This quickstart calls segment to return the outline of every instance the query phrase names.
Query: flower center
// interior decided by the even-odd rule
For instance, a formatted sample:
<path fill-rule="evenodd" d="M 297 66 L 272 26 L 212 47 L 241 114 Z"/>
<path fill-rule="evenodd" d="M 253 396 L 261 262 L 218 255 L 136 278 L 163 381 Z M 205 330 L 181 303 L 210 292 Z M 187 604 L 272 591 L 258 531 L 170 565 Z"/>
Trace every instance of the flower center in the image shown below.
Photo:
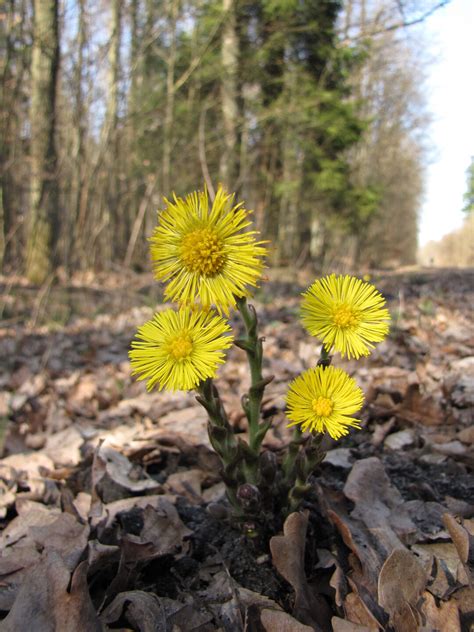
<path fill-rule="evenodd" d="M 174 337 L 169 344 L 169 353 L 178 361 L 183 359 L 190 355 L 192 351 L 193 347 L 191 339 L 189 335 L 185 334 Z"/>
<path fill-rule="evenodd" d="M 180 256 L 183 263 L 189 271 L 198 273 L 207 276 L 212 276 L 220 271 L 224 264 L 225 260 L 222 241 L 214 231 L 208 228 L 203 228 L 195 230 L 184 237 L 181 244 Z"/>
<path fill-rule="evenodd" d="M 317 416 L 322 417 L 328 417 L 331 415 L 333 408 L 333 403 L 330 399 L 320 396 L 316 399 L 313 399 L 312 403 L 312 407 Z"/>
<path fill-rule="evenodd" d="M 357 326 L 359 322 L 359 315 L 351 308 L 344 304 L 336 308 L 333 313 L 333 321 L 335 325 L 341 328 L 348 328 Z"/>

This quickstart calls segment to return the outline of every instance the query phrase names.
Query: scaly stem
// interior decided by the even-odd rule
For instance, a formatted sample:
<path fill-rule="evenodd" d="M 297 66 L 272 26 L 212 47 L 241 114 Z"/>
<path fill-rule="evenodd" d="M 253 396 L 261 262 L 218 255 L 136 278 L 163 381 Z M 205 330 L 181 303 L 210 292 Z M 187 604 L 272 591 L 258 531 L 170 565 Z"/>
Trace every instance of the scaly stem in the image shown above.
<path fill-rule="evenodd" d="M 270 422 L 260 423 L 261 404 L 266 385 L 272 380 L 273 376 L 264 379 L 262 375 L 263 345 L 263 338 L 259 338 L 257 330 L 258 322 L 256 312 L 253 306 L 247 304 L 246 297 L 236 298 L 236 303 L 243 320 L 246 332 L 246 337 L 235 341 L 235 344 L 246 352 L 250 369 L 251 379 L 251 385 L 247 395 L 242 398 L 242 403 L 249 425 L 249 446 L 254 455 L 258 456 L 263 439 L 270 426 Z"/>
<path fill-rule="evenodd" d="M 211 444 L 223 463 L 223 475 L 226 486 L 227 496 L 232 505 L 237 516 L 243 516 L 242 509 L 236 495 L 238 480 L 239 460 L 238 455 L 239 449 L 233 430 L 229 423 L 226 412 L 218 391 L 212 380 L 208 379 L 199 384 L 197 388 L 198 393 L 197 400 L 206 410 L 208 414 L 208 433 Z"/>
<path fill-rule="evenodd" d="M 299 426 L 295 426 L 293 432 L 293 437 L 288 447 L 287 453 L 282 463 L 282 470 L 284 479 L 288 486 L 291 486 L 293 480 L 295 475 L 295 462 L 301 445 L 306 439 L 303 435 Z"/>

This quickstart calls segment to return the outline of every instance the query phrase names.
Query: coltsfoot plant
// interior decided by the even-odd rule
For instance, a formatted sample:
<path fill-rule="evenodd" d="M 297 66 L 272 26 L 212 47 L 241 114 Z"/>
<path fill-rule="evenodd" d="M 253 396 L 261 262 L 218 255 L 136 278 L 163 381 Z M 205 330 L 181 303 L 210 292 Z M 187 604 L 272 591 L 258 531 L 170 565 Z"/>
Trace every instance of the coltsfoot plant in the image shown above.
<path fill-rule="evenodd" d="M 133 372 L 147 382 L 147 389 L 196 390 L 197 400 L 207 411 L 209 439 L 222 464 L 222 474 L 234 519 L 250 537 L 267 532 L 290 512 L 297 509 L 310 488 L 309 478 L 324 456 L 320 443 L 325 433 L 337 440 L 361 424 L 355 415 L 363 405 L 363 392 L 344 370 L 331 366 L 332 353 L 356 359 L 366 355 L 388 334 L 390 317 L 383 296 L 371 285 L 354 277 L 331 275 L 315 281 L 303 295 L 301 306 L 301 320 L 308 333 L 322 341 L 321 356 L 316 366 L 305 371 L 289 384 L 286 400 L 288 425 L 294 427 L 294 435 L 282 459 L 261 447 L 272 421 L 261 417 L 261 405 L 265 388 L 273 378 L 262 374 L 263 338 L 259 336 L 257 313 L 247 300 L 261 279 L 267 253 L 266 244 L 252 226 L 249 212 L 220 186 L 212 205 L 206 192 L 195 192 L 182 199 L 175 196 L 158 215 L 158 224 L 150 240 L 155 278 L 165 283 L 165 298 L 178 304 L 160 312 L 139 328 L 129 353 Z M 225 352 L 233 343 L 246 352 L 250 375 L 250 389 L 240 397 L 248 425 L 248 442 L 235 434 L 214 381 L 219 366 L 225 362 Z M 244 334 L 235 340 L 228 319 L 231 310 L 236 310 L 242 319 Z"/>

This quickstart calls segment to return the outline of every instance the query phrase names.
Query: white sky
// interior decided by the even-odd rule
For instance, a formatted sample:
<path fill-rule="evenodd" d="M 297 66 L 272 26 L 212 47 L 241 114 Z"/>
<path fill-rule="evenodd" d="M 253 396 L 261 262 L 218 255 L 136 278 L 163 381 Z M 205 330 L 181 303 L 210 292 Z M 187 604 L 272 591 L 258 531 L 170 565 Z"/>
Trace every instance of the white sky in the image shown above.
<path fill-rule="evenodd" d="M 419 241 L 421 247 L 431 240 L 438 240 L 446 234 L 460 227 L 465 216 L 462 212 L 463 196 L 466 189 L 466 171 L 474 152 L 474 0 L 451 0 L 450 4 L 434 13 L 425 23 L 434 61 L 429 71 L 428 86 L 429 90 L 428 107 L 434 117 L 430 130 L 434 154 L 426 175 L 426 192 L 421 217 Z"/>

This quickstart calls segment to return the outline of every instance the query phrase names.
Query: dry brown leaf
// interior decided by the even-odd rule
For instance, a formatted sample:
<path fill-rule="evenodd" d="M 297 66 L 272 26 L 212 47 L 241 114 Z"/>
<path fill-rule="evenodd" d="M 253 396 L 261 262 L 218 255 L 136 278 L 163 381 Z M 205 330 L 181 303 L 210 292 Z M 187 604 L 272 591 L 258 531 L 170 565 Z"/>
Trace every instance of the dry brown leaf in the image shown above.
<path fill-rule="evenodd" d="M 143 526 L 138 536 L 128 534 L 122 538 L 122 542 L 130 552 L 134 550 L 137 561 L 141 556 L 146 559 L 170 554 L 177 555 L 187 550 L 188 546 L 184 539 L 193 533 L 183 524 L 175 507 L 163 497 L 156 507 L 146 506 L 143 512 Z"/>
<path fill-rule="evenodd" d="M 37 502 L 23 499 L 17 501 L 15 505 L 18 516 L 12 520 L 3 531 L 0 537 L 0 551 L 7 547 L 11 546 L 20 539 L 25 538 L 28 534 L 30 527 L 35 526 L 46 526 L 52 524 L 60 514 L 59 509 L 47 507 Z"/>
<path fill-rule="evenodd" d="M 76 569 L 71 579 L 70 573 L 64 565 L 60 556 L 54 551 L 43 557 L 42 562 L 29 572 L 8 615 L 0 624 L 0 632 L 56 632 L 61 629 L 70 632 L 103 632 L 103 627 L 98 618 L 88 592 L 87 581 L 87 562 L 82 562 Z"/>
<path fill-rule="evenodd" d="M 346 575 L 339 562 L 335 556 L 331 552 L 326 549 L 317 549 L 318 562 L 315 569 L 323 568 L 326 569 L 334 568 L 335 569 L 329 581 L 329 586 L 333 588 L 335 593 L 335 601 L 337 606 L 342 607 L 344 597 L 347 592 L 347 586 Z"/>
<path fill-rule="evenodd" d="M 280 610 L 263 609 L 261 612 L 260 620 L 263 627 L 266 632 L 313 632 L 314 628 L 310 626 L 303 624 L 287 613 Z"/>
<path fill-rule="evenodd" d="M 371 612 L 360 596 L 358 592 L 352 592 L 347 595 L 343 605 L 347 620 L 356 624 L 367 628 L 370 630 L 377 630 L 381 629 L 381 625 Z M 355 583 L 350 580 L 351 586 L 357 590 Z"/>
<path fill-rule="evenodd" d="M 411 550 L 418 555 L 426 563 L 427 567 L 431 562 L 432 556 L 436 556 L 438 559 L 442 560 L 453 577 L 462 583 L 467 583 L 468 581 L 463 565 L 460 563 L 458 554 L 455 545 L 450 542 L 440 542 L 440 543 L 412 545 Z"/>
<path fill-rule="evenodd" d="M 396 424 L 396 417 L 391 417 L 387 422 L 381 423 L 377 423 L 374 430 L 371 440 L 371 443 L 375 446 L 381 445 L 387 435 Z"/>
<path fill-rule="evenodd" d="M 378 585 L 378 595 L 379 603 L 389 614 L 392 622 L 397 632 L 407 632 L 411 630 L 417 631 L 418 619 L 416 611 L 416 604 L 427 583 L 427 576 L 422 564 L 414 554 L 405 549 L 395 549 L 384 563 L 380 573 Z"/>
<path fill-rule="evenodd" d="M 351 449 L 347 448 L 336 448 L 327 452 L 325 457 L 322 463 L 329 463 L 335 467 L 339 467 L 343 469 L 351 469 L 353 462 L 353 458 L 351 458 Z"/>
<path fill-rule="evenodd" d="M 71 514 L 65 513 L 61 513 L 53 523 L 42 526 L 38 525 L 30 527 L 29 531 L 29 535 L 34 542 L 46 551 L 53 551 L 60 555 L 65 566 L 72 571 L 76 566 L 87 544 L 89 532 L 89 525 L 81 525 L 77 521 Z"/>
<path fill-rule="evenodd" d="M 141 467 L 133 465 L 124 455 L 108 446 L 102 445 L 99 449 L 96 459 L 101 460 L 105 463 L 100 479 L 96 483 L 96 488 L 103 502 L 108 503 L 135 494 L 147 494 L 156 493 L 162 490 L 162 486 L 146 474 Z"/>
<path fill-rule="evenodd" d="M 35 544 L 28 539 L 18 541 L 14 546 L 8 548 L 2 552 L 0 559 L 0 609 L 4 611 L 9 611 L 13 605 L 15 599 L 22 584 L 30 569 L 37 565 L 41 559 L 41 555 L 38 551 Z"/>
<path fill-rule="evenodd" d="M 303 592 L 306 583 L 306 579 L 304 571 L 304 557 L 306 533 L 308 521 L 307 513 L 296 512 L 289 515 L 285 522 L 283 529 L 284 535 L 275 536 L 270 539 L 270 547 L 274 564 L 280 574 L 291 584 L 297 595 Z"/>
<path fill-rule="evenodd" d="M 368 583 L 376 585 L 379 569 L 381 568 L 382 562 L 379 552 L 372 546 L 368 538 L 366 531 L 360 528 L 357 522 L 340 513 L 330 509 L 328 512 L 328 516 L 339 532 L 346 546 L 352 551 L 362 564 L 366 574 Z"/>
<path fill-rule="evenodd" d="M 325 630 L 330 628 L 330 613 L 326 601 L 320 595 L 313 595 L 307 582 L 304 569 L 304 556 L 308 515 L 300 512 L 294 512 L 287 517 L 283 529 L 284 535 L 275 536 L 270 539 L 270 547 L 273 563 L 278 571 L 292 586 L 295 591 L 295 603 L 293 613 L 298 620 L 313 626 L 318 630 Z"/>
<path fill-rule="evenodd" d="M 451 600 L 455 602 L 458 607 L 462 625 L 466 629 L 471 629 L 474 625 L 474 588 L 465 586 L 459 589 L 452 595 Z"/>
<path fill-rule="evenodd" d="M 449 570 L 444 560 L 434 557 L 432 563 L 431 574 L 427 588 L 433 595 L 441 599 L 447 599 L 456 587 L 457 582 L 455 578 Z"/>
<path fill-rule="evenodd" d="M 191 503 L 202 502 L 201 493 L 201 485 L 205 477 L 204 471 L 197 469 L 188 469 L 188 470 L 176 472 L 167 477 L 165 488 L 169 488 L 170 492 L 186 497 Z"/>
<path fill-rule="evenodd" d="M 458 608 L 455 601 L 451 600 L 447 602 L 440 601 L 438 606 L 435 599 L 430 592 L 426 591 L 423 594 L 423 602 L 421 608 L 424 623 L 419 632 L 461 632 L 461 627 Z"/>
<path fill-rule="evenodd" d="M 177 496 L 167 494 L 161 495 L 137 496 L 126 498 L 109 503 L 105 505 L 101 506 L 101 513 L 98 517 L 94 517 L 91 521 L 92 527 L 96 527 L 100 524 L 102 529 L 107 529 L 111 527 L 117 518 L 118 514 L 128 512 L 135 508 L 139 508 L 144 509 L 148 506 L 158 508 L 163 500 L 167 501 L 173 505 Z"/>
<path fill-rule="evenodd" d="M 355 507 L 350 516 L 357 518 L 363 522 L 371 534 L 385 551 L 388 556 L 394 548 L 400 548 L 402 543 L 410 543 L 416 534 L 417 530 L 406 509 L 402 498 L 397 489 L 392 486 L 380 460 L 374 456 L 355 462 L 344 487 L 344 495 L 355 503 Z"/>
<path fill-rule="evenodd" d="M 44 471 L 54 470 L 54 461 L 44 453 L 39 452 L 23 454 L 25 453 L 14 454 L 4 458 L 0 462 L 1 465 L 5 465 L 14 469 L 18 478 L 26 479 L 30 477 L 36 478 Z"/>
<path fill-rule="evenodd" d="M 67 428 L 49 436 L 47 439 L 44 453 L 54 461 L 54 463 L 63 466 L 74 466 L 80 463 L 82 457 L 80 450 L 84 442 L 82 435 L 76 427 L 72 426 Z"/>
<path fill-rule="evenodd" d="M 331 621 L 332 625 L 333 632 L 372 632 L 375 628 L 370 628 L 366 626 L 354 623 L 350 621 L 345 620 L 338 617 L 333 617 Z"/>
<path fill-rule="evenodd" d="M 106 545 L 101 543 L 97 540 L 90 540 L 88 543 L 87 558 L 89 566 L 90 572 L 93 573 L 104 567 L 107 563 L 119 561 L 120 556 L 120 550 L 119 546 L 113 545 Z"/>
<path fill-rule="evenodd" d="M 471 537 L 469 533 L 462 525 L 457 522 L 455 518 L 448 513 L 443 514 L 443 521 L 446 527 L 449 532 L 458 553 L 460 559 L 463 564 L 467 564 L 470 556 L 470 543 Z"/>
<path fill-rule="evenodd" d="M 167 621 L 166 614 L 158 596 L 154 594 L 137 590 L 133 591 L 123 592 L 117 595 L 111 603 L 105 608 L 100 617 L 104 624 L 113 624 L 124 616 L 131 625 L 140 632 L 155 632 L 160 629 L 167 630 Z"/>

